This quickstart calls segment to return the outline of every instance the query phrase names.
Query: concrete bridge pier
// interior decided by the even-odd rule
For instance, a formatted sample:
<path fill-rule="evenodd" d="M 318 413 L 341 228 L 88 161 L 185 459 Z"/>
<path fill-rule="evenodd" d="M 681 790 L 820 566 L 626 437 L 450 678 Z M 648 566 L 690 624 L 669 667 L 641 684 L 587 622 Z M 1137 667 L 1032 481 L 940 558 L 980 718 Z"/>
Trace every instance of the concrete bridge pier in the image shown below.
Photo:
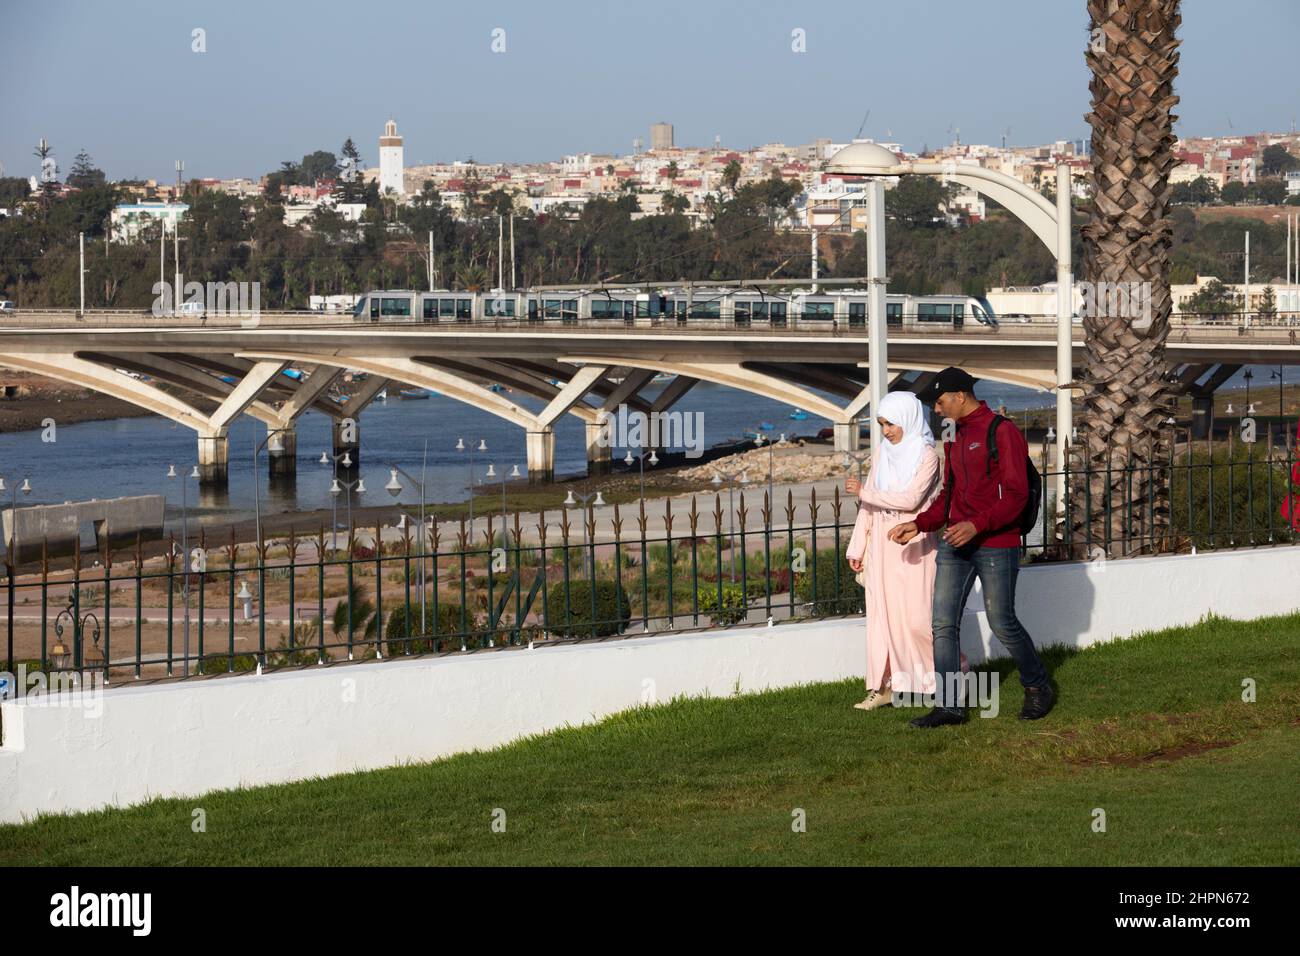
<path fill-rule="evenodd" d="M 276 431 L 268 443 L 269 478 L 274 481 L 291 483 L 296 475 L 297 454 L 296 449 L 296 430 L 291 424 L 289 427 Z"/>
<path fill-rule="evenodd" d="M 609 439 L 612 418 L 603 423 L 599 422 L 585 422 L 587 473 L 588 477 L 609 474 L 612 469 L 612 451 Z M 532 466 L 530 457 L 529 471 L 531 476 Z"/>
<path fill-rule="evenodd" d="M 834 448 L 836 452 L 855 452 L 861 447 L 860 426 L 856 420 L 848 422 L 833 422 Z"/>
<path fill-rule="evenodd" d="M 359 423 L 352 419 L 338 419 L 331 422 L 332 453 L 336 460 L 336 465 L 340 474 L 350 475 L 359 469 Z M 345 467 L 341 459 L 344 454 L 348 454 L 351 464 Z"/>
<path fill-rule="evenodd" d="M 1191 438 L 1203 440 L 1209 438 L 1213 425 L 1213 393 L 1209 394 L 1193 394 L 1191 398 Z"/>
<path fill-rule="evenodd" d="M 527 431 L 526 436 L 526 460 L 529 484 L 551 483 L 554 479 L 554 432 L 548 429 L 541 431 Z"/>
<path fill-rule="evenodd" d="M 197 441 L 197 458 L 200 486 L 223 487 L 228 486 L 228 469 L 229 453 L 227 431 L 224 427 L 207 434 L 199 433 Z"/>

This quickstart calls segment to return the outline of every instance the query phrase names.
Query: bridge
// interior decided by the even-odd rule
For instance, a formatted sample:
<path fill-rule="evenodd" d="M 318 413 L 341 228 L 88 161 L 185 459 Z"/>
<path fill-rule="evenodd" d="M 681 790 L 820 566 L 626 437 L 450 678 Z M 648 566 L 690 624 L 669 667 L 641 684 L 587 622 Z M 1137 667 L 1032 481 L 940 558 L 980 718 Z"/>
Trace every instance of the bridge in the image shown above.
<path fill-rule="evenodd" d="M 692 319 L 686 326 L 667 320 L 500 321 L 464 323 L 358 323 L 349 315 L 282 312 L 208 318 L 155 317 L 137 312 L 23 311 L 0 331 L 0 366 L 45 376 L 126 401 L 195 430 L 201 481 L 214 486 L 227 482 L 228 427 L 240 414 L 253 416 L 282 438 L 269 450 L 272 475 L 293 475 L 296 459 L 295 422 L 312 407 L 334 419 L 335 454 L 359 454 L 356 435 L 364 409 L 386 385 L 428 388 L 493 414 L 525 430 L 529 480 L 551 481 L 554 467 L 554 425 L 566 413 L 578 417 L 586 428 L 589 473 L 608 470 L 611 450 L 600 441 L 602 415 L 623 404 L 642 413 L 666 412 L 698 382 L 713 382 L 798 407 L 831 420 L 838 450 L 858 447 L 858 421 L 869 415 L 868 336 L 865 329 L 797 322 L 786 328 Z M 946 365 L 960 365 L 979 378 L 1049 391 L 1055 386 L 1056 321 L 1048 319 L 988 327 L 889 330 L 889 387 L 921 390 Z M 1208 432 L 1212 393 L 1244 364 L 1300 365 L 1295 326 L 1239 317 L 1223 324 L 1174 318 L 1167 347 L 1175 378 L 1192 396 L 1195 431 Z M 368 373 L 363 389 L 343 404 L 327 393 L 346 368 Z M 672 380 L 653 398 L 643 394 L 652 380 L 666 374 Z M 1083 354 L 1082 328 L 1075 326 L 1073 344 L 1076 367 Z M 311 371 L 301 382 L 280 374 L 290 366 Z M 539 411 L 520 404 L 519 395 L 539 400 Z M 341 428 L 344 418 L 358 427 Z"/>

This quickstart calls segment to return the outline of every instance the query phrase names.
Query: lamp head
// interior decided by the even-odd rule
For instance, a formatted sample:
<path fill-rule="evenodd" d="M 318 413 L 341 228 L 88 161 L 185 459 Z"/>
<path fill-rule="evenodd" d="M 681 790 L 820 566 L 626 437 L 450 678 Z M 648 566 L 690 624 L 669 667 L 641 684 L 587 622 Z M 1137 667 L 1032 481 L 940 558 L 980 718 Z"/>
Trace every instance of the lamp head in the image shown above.
<path fill-rule="evenodd" d="M 390 481 L 385 485 L 385 489 L 395 498 L 399 496 L 402 490 L 402 486 L 398 479 L 398 474 L 396 468 L 390 468 Z"/>
<path fill-rule="evenodd" d="M 598 490 L 592 503 L 594 507 L 595 506 L 603 506 L 605 502 L 600 491 Z"/>
<path fill-rule="evenodd" d="M 465 450 L 465 447 L 463 438 L 459 438 L 455 447 L 456 450 Z"/>
<path fill-rule="evenodd" d="M 169 465 L 166 475 L 167 478 L 173 478 L 177 477 L 176 470 L 174 464 Z"/>
<path fill-rule="evenodd" d="M 576 501 L 573 493 L 570 489 L 563 503 L 566 506 L 572 506 L 576 504 Z"/>
<path fill-rule="evenodd" d="M 366 492 L 363 479 L 358 479 L 355 491 L 358 496 Z"/>
<path fill-rule="evenodd" d="M 334 479 L 331 484 L 329 491 L 330 494 L 334 496 L 341 494 L 342 489 L 338 480 Z"/>

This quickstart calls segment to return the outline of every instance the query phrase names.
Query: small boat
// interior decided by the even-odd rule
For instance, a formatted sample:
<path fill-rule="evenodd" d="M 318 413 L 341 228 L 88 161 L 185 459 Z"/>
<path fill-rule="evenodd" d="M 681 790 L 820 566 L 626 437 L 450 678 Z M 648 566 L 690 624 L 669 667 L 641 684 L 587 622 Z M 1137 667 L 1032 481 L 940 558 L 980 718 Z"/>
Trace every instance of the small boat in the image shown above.
<path fill-rule="evenodd" d="M 387 403 L 388 397 L 387 388 L 385 387 L 378 392 L 375 396 L 375 400 L 383 403 Z"/>
<path fill-rule="evenodd" d="M 671 374 L 661 372 L 655 375 L 651 380 L 652 383 L 666 383 L 672 381 L 675 377 Z"/>
<path fill-rule="evenodd" d="M 295 381 L 303 381 L 304 377 L 303 372 L 299 370 L 290 368 L 283 370 L 282 374 L 287 377 Z"/>
<path fill-rule="evenodd" d="M 760 429 L 764 431 L 768 431 L 773 430 L 774 427 L 773 423 L 765 421 L 760 423 Z"/>
<path fill-rule="evenodd" d="M 794 412 L 790 413 L 789 418 L 798 421 L 802 421 L 809 418 L 809 414 L 805 411 L 801 409 L 796 409 Z"/>
<path fill-rule="evenodd" d="M 431 394 L 429 390 L 420 388 L 402 389 L 399 392 L 401 398 L 405 400 L 419 400 L 428 399 Z"/>
<path fill-rule="evenodd" d="M 229 375 L 221 375 L 219 377 L 222 382 L 229 384 L 238 384 L 238 380 L 236 377 Z"/>
<path fill-rule="evenodd" d="M 499 383 L 492 383 L 487 386 L 490 391 L 496 393 L 501 393 L 509 391 L 507 387 Z"/>

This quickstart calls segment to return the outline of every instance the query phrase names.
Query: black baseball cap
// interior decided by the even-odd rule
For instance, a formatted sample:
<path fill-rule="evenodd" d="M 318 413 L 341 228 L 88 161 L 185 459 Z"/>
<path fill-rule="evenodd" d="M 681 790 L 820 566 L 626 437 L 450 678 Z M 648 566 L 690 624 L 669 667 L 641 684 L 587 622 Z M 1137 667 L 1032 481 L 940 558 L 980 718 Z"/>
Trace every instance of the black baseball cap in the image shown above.
<path fill-rule="evenodd" d="M 932 405 L 944 392 L 965 391 L 973 396 L 977 380 L 964 370 L 960 368 L 950 366 L 939 372 L 933 382 L 918 394 L 918 398 L 923 404 Z"/>

